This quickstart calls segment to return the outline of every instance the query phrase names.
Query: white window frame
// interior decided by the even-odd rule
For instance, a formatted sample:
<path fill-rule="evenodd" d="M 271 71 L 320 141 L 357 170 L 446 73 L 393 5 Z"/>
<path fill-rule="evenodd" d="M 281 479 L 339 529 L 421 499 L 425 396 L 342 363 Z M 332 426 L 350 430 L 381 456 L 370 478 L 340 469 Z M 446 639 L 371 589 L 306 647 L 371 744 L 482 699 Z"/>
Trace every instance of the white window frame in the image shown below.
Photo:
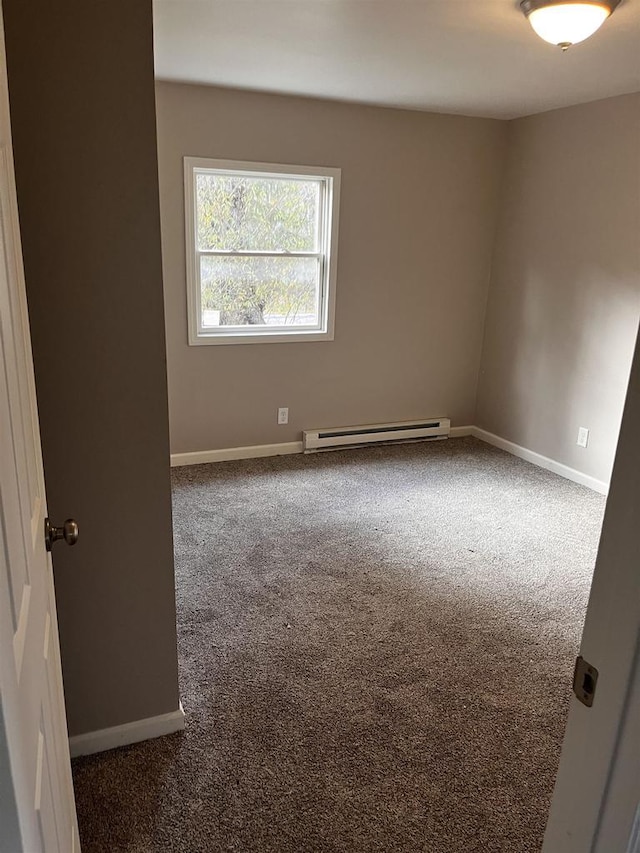
<path fill-rule="evenodd" d="M 189 157 L 184 157 L 186 259 L 188 330 L 189 345 L 206 345 L 295 342 L 308 341 L 332 341 L 334 337 L 339 207 L 341 170 L 336 168 L 299 166 Z M 321 184 L 319 245 L 317 252 L 254 252 L 241 253 L 199 250 L 197 243 L 196 194 L 195 189 L 196 175 L 205 172 L 241 174 L 249 176 L 268 176 L 276 178 L 298 178 L 318 180 Z M 232 256 L 245 255 L 288 257 L 312 257 L 320 259 L 320 323 L 311 330 L 293 326 L 289 329 L 262 327 L 258 333 L 255 326 L 202 327 L 201 318 L 200 255 Z"/>

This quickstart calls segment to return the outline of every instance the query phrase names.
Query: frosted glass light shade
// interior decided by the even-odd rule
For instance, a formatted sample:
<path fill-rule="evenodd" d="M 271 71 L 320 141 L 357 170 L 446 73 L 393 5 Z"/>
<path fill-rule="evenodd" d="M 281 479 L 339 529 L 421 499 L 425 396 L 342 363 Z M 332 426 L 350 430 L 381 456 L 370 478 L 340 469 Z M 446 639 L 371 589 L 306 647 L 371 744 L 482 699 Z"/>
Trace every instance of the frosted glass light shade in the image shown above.
<path fill-rule="evenodd" d="M 593 35 L 611 13 L 611 9 L 606 3 L 588 2 L 565 2 L 532 9 L 528 15 L 530 23 L 535 32 L 545 41 L 565 48 L 583 41 Z"/>

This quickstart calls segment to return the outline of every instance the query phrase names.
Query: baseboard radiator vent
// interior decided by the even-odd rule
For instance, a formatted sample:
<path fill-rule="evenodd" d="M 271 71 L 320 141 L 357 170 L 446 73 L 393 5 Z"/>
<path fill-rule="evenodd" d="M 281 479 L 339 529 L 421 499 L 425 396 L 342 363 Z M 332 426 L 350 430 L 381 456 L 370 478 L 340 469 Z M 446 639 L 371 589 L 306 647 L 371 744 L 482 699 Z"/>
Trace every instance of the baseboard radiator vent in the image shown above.
<path fill-rule="evenodd" d="M 359 446 L 430 440 L 439 440 L 448 438 L 450 431 L 450 419 L 446 418 L 433 419 L 417 421 L 342 427 L 303 431 L 303 451 L 307 453 Z"/>

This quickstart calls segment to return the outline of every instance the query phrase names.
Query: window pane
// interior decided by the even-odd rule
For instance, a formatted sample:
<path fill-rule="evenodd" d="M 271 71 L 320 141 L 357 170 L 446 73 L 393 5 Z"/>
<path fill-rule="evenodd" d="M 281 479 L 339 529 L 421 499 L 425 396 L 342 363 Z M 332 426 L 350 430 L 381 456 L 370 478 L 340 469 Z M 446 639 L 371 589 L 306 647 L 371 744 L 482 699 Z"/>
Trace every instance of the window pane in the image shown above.
<path fill-rule="evenodd" d="M 198 247 L 203 250 L 248 251 L 316 251 L 319 209 L 320 183 L 316 180 L 299 180 L 196 173 L 197 233 Z"/>
<path fill-rule="evenodd" d="M 319 322 L 319 261 L 315 258 L 252 257 L 248 256 L 230 257 L 200 256 L 202 328 L 236 326 L 317 326 Z"/>

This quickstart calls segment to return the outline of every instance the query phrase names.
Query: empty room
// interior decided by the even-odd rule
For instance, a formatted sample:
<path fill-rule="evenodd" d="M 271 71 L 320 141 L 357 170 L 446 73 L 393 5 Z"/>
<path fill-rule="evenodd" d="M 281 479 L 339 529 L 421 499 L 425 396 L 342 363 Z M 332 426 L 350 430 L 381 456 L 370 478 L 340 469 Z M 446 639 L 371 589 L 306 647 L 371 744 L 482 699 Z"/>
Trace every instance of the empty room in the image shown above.
<path fill-rule="evenodd" d="M 7 73 L 2 98 L 3 313 L 2 614 L 0 709 L 0 853 L 204 853 L 210 851 L 463 853 L 639 853 L 640 625 L 640 496 L 638 492 L 640 393 L 640 0 L 402 0 L 171 0 L 55 5 L 2 0 Z"/>

